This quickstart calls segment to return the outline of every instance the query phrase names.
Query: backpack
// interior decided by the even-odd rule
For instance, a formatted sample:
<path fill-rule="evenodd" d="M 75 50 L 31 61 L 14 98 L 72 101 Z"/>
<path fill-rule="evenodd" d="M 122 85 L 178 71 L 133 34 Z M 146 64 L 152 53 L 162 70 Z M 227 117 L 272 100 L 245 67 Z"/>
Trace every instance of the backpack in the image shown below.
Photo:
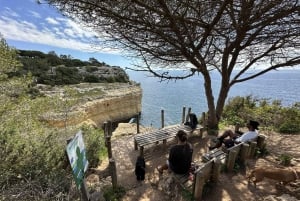
<path fill-rule="evenodd" d="M 135 171 L 136 179 L 139 181 L 141 181 L 145 179 L 145 161 L 144 157 L 140 156 L 138 156 L 137 159 L 135 166 Z"/>
<path fill-rule="evenodd" d="M 197 127 L 198 121 L 197 117 L 194 113 L 190 113 L 189 116 L 189 121 L 184 123 L 184 125 L 187 125 L 193 129 L 195 129 Z"/>

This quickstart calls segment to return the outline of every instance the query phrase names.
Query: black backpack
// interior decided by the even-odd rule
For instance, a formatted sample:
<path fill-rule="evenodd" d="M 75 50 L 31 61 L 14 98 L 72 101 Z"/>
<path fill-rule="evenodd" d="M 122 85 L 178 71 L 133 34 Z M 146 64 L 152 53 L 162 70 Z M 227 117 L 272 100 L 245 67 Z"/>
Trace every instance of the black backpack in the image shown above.
<path fill-rule="evenodd" d="M 187 125 L 193 129 L 195 129 L 197 127 L 198 121 L 197 117 L 194 113 L 190 113 L 189 116 L 189 121 L 184 123 L 186 125 Z"/>
<path fill-rule="evenodd" d="M 145 170 L 146 166 L 145 165 L 145 161 L 144 157 L 140 156 L 138 156 L 137 159 L 135 166 L 135 172 L 136 178 L 139 182 L 140 181 L 145 179 Z"/>

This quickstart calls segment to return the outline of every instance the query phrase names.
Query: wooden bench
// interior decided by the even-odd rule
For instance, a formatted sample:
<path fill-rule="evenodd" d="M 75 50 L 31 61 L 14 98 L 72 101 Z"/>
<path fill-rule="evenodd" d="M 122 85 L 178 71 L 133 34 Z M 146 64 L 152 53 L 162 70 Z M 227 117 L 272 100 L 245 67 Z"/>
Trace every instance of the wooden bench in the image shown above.
<path fill-rule="evenodd" d="M 202 156 L 202 162 L 197 162 L 196 164 L 197 168 L 194 173 L 194 179 L 191 181 L 189 178 L 189 174 L 180 175 L 176 174 L 172 174 L 175 179 L 183 188 L 191 191 L 193 195 L 194 200 L 202 200 L 203 189 L 207 181 L 217 182 L 221 172 L 221 165 L 226 163 L 228 169 L 230 172 L 233 168 L 234 163 L 229 161 L 235 161 L 238 157 L 243 158 L 251 157 L 250 156 L 252 149 L 258 149 L 256 148 L 262 149 L 266 146 L 265 139 L 265 135 L 259 135 L 256 141 L 238 144 L 230 148 L 226 149 L 215 149 L 210 151 Z"/>
<path fill-rule="evenodd" d="M 234 165 L 238 158 L 242 163 L 244 163 L 246 159 L 254 157 L 257 149 L 261 150 L 266 147 L 265 140 L 265 136 L 261 134 L 259 134 L 256 140 L 251 141 L 242 143 L 240 143 L 234 146 L 227 149 L 223 149 L 224 152 L 227 153 L 227 163 L 226 161 L 227 169 L 228 171 L 232 171 L 234 167 Z"/>
<path fill-rule="evenodd" d="M 194 172 L 192 181 L 189 177 L 191 175 L 187 174 L 182 175 L 174 174 L 172 175 L 176 182 L 178 182 L 181 186 L 183 188 L 186 190 L 190 191 L 193 195 L 194 200 L 201 200 L 202 198 L 203 189 L 206 183 L 207 182 L 211 181 L 212 182 L 217 182 L 220 175 L 221 169 L 221 165 L 220 161 L 215 158 L 204 163 L 202 162 L 195 163 L 196 167 L 197 167 L 195 171 Z"/>
<path fill-rule="evenodd" d="M 214 149 L 212 150 L 207 153 L 206 153 L 202 156 L 202 160 L 203 162 L 207 162 L 211 160 L 212 159 L 216 158 L 220 160 L 221 162 L 225 163 L 226 155 L 226 153 L 221 149 Z"/>
<path fill-rule="evenodd" d="M 179 124 L 178 124 L 176 125 L 175 125 L 167 127 L 153 131 L 145 133 L 137 134 L 134 137 L 134 144 L 135 150 L 138 150 L 139 147 L 140 151 L 140 155 L 143 156 L 144 154 L 144 147 L 151 144 L 157 143 L 161 141 L 164 143 L 162 144 L 166 144 L 167 140 L 170 139 L 174 138 L 179 130 L 183 130 L 188 134 L 192 133 L 195 129 L 193 130 L 187 126 Z M 200 125 L 198 129 L 200 129 L 201 131 Z"/>

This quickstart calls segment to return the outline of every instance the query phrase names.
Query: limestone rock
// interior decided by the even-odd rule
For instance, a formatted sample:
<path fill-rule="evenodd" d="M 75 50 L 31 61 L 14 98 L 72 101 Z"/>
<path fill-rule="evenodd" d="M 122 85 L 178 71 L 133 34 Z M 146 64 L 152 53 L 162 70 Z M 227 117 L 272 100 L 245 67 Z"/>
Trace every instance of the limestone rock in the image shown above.
<path fill-rule="evenodd" d="M 62 113 L 46 114 L 41 117 L 41 120 L 47 122 L 51 126 L 61 128 L 66 125 L 71 126 L 77 125 L 86 124 L 92 125 L 96 127 L 101 127 L 105 121 L 120 121 L 124 120 L 129 119 L 141 112 L 141 108 L 142 90 L 139 84 L 125 83 L 112 83 L 108 85 L 108 84 L 104 87 L 100 84 L 97 86 L 93 86 L 93 89 L 98 88 L 103 90 L 105 94 L 103 94 L 97 98 L 93 98 L 85 99 L 87 101 L 78 106 L 73 108 L 67 115 Z M 52 91 L 48 93 L 54 93 Z M 62 93 L 59 90 L 58 93 Z"/>

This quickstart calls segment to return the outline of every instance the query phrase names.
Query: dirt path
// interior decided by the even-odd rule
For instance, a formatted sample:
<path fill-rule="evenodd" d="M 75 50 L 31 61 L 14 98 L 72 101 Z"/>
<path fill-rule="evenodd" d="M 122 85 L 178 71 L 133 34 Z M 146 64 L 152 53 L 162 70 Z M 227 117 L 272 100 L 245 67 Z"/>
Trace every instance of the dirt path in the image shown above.
<path fill-rule="evenodd" d="M 203 200 L 224 201 L 244 201 L 267 200 L 277 200 L 273 197 L 279 196 L 292 196 L 292 198 L 284 200 L 300 200 L 300 182 L 296 183 L 295 187 L 289 186 L 284 187 L 276 185 L 274 181 L 266 179 L 258 185 L 256 189 L 251 184 L 249 185 L 245 177 L 249 170 L 255 167 L 260 166 L 266 167 L 269 166 L 279 166 L 279 158 L 281 154 L 293 156 L 292 165 L 300 168 L 300 135 L 281 135 L 274 133 L 264 133 L 267 137 L 267 149 L 270 153 L 267 157 L 252 160 L 248 160 L 246 164 L 246 170 L 235 173 L 222 173 L 219 179 L 219 182 L 209 187 L 203 197 Z M 170 200 L 170 197 L 164 194 L 157 185 L 159 181 L 159 175 L 156 169 L 157 166 L 163 164 L 167 158 L 168 150 L 176 141 L 169 141 L 166 146 L 159 144 L 145 149 L 146 167 L 146 179 L 142 182 L 137 181 L 134 174 L 134 165 L 139 152 L 134 150 L 133 133 L 136 131 L 134 126 L 124 124 L 115 131 L 116 135 L 125 135 L 112 140 L 112 148 L 117 167 L 118 179 L 118 183 L 122 186 L 126 188 L 127 195 L 121 200 L 126 201 L 143 201 Z M 194 161 L 200 161 L 202 155 L 208 151 L 208 146 L 210 142 L 210 137 L 205 135 L 201 138 L 197 135 L 189 136 L 189 141 L 194 145 Z M 102 163 L 98 170 L 107 168 L 107 163 Z M 185 200 L 180 196 L 172 199 L 176 201 Z M 271 194 L 273 198 L 268 198 Z"/>

